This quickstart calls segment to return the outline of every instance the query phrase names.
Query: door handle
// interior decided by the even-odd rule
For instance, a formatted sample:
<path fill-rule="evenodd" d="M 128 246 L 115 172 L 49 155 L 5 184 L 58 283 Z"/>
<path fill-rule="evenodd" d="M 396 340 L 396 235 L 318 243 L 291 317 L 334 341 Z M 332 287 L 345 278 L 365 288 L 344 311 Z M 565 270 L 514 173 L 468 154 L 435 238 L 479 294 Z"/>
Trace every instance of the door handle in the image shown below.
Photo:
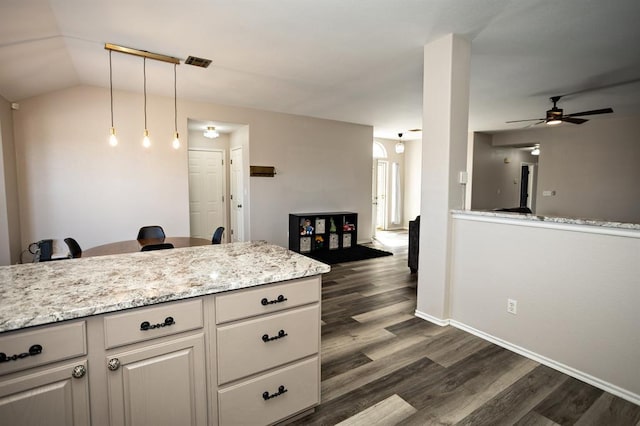
<path fill-rule="evenodd" d="M 237 205 L 238 208 L 242 208 L 242 205 L 240 204 Z"/>

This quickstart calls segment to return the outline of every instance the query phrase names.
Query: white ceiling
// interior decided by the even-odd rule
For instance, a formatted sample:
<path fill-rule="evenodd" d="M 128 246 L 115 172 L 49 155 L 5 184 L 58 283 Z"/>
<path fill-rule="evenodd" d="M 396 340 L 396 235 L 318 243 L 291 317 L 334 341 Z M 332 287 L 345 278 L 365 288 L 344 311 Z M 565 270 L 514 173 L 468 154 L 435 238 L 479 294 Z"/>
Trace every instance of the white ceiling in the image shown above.
<path fill-rule="evenodd" d="M 190 55 L 212 59 L 212 65 L 206 69 L 183 65 L 178 66 L 178 97 L 187 99 L 242 106 L 372 125 L 377 137 L 396 138 L 397 133 L 422 127 L 422 89 L 423 45 L 448 33 L 459 33 L 472 40 L 470 130 L 483 131 L 518 128 L 523 124 L 506 125 L 504 121 L 542 117 L 550 105 L 549 96 L 573 93 L 559 103 L 569 113 L 612 106 L 616 116 L 640 113 L 640 0 L 379 0 L 106 0 L 2 0 L 0 4 L 0 95 L 11 101 L 19 101 L 36 95 L 81 84 L 108 87 L 108 55 L 103 43 L 112 43 L 186 59 Z M 113 53 L 114 88 L 142 92 L 142 59 L 133 56 Z M 173 96 L 173 70 L 170 64 L 147 60 L 148 92 Z"/>

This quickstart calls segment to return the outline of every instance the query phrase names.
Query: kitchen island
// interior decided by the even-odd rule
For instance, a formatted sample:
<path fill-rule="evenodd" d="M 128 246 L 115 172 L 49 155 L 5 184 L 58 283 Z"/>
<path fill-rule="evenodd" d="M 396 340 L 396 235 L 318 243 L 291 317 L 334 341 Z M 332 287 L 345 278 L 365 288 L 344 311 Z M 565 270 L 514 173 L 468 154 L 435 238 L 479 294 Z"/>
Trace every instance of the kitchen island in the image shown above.
<path fill-rule="evenodd" d="M 270 424 L 311 409 L 319 403 L 320 365 L 319 359 L 321 274 L 329 271 L 329 266 L 281 248 L 260 241 L 68 260 L 0 268 L 0 417 L 16 424 L 39 424 L 45 417 L 48 424 L 250 424 Z"/>

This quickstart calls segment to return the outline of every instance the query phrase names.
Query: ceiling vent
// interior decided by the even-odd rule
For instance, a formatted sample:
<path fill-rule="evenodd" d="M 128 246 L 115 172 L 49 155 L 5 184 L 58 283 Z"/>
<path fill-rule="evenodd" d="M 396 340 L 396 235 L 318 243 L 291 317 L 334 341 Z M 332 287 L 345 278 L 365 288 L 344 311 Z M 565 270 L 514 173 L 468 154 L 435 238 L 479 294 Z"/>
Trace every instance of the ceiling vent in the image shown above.
<path fill-rule="evenodd" d="M 187 64 L 199 67 L 206 68 L 210 65 L 212 61 L 208 59 L 191 56 L 190 56 L 185 60 L 185 64 Z"/>

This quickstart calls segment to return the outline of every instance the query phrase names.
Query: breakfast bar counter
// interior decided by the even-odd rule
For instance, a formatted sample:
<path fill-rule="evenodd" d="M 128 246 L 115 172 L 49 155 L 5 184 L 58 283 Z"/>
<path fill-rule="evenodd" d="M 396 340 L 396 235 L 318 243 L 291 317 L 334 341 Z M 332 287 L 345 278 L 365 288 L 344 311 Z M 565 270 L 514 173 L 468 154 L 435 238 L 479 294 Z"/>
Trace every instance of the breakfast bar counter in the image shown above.
<path fill-rule="evenodd" d="M 320 401 L 320 349 L 321 275 L 331 270 L 329 266 L 283 248 L 263 242 L 244 242 L 0 267 L 0 418 L 14 425 L 48 424 L 111 425 L 136 424 L 177 425 L 273 424 L 313 409 Z"/>
<path fill-rule="evenodd" d="M 330 271 L 329 266 L 280 247 L 259 241 L 183 248 L 160 251 L 135 253 L 0 267 L 0 332 L 158 303 L 177 300 L 321 274 Z"/>

